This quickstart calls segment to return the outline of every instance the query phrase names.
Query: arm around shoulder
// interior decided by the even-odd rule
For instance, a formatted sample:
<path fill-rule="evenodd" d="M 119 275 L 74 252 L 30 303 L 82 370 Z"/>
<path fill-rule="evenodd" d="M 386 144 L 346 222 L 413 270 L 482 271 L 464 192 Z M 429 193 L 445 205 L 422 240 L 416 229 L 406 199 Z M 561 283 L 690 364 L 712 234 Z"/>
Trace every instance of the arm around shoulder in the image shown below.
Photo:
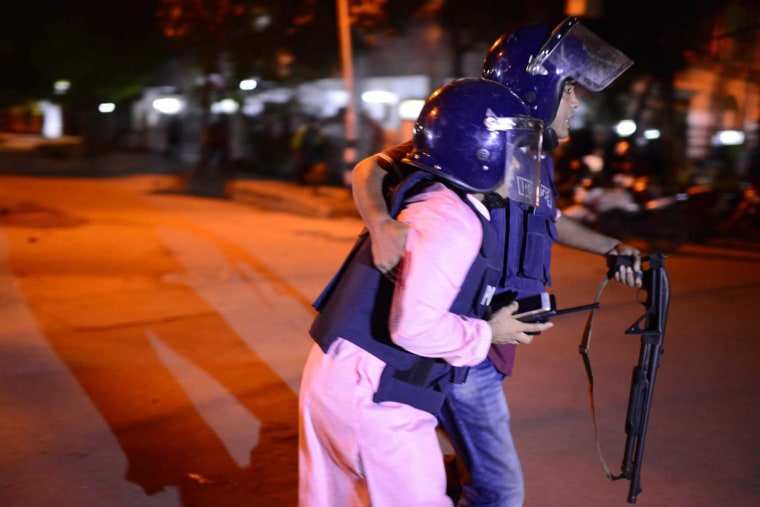
<path fill-rule="evenodd" d="M 371 155 L 357 163 L 352 171 L 352 193 L 355 204 L 362 219 L 370 230 L 377 229 L 378 223 L 391 218 L 387 206 L 382 189 L 383 179 L 386 173 L 377 162 L 376 155 Z"/>
<path fill-rule="evenodd" d="M 372 241 L 373 262 L 378 269 L 385 274 L 390 272 L 398 263 L 403 256 L 408 229 L 407 225 L 394 219 L 390 216 L 386 201 L 383 194 L 383 182 L 386 172 L 377 162 L 377 154 L 361 160 L 352 170 L 352 194 L 358 211 L 369 231 Z"/>

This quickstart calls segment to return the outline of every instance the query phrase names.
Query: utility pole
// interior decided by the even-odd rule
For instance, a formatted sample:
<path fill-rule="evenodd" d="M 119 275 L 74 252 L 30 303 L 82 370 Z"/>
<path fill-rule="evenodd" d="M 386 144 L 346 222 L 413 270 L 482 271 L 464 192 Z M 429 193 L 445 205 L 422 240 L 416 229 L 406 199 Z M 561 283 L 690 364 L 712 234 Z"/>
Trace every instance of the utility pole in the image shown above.
<path fill-rule="evenodd" d="M 356 162 L 356 121 L 352 51 L 349 10 L 349 0 L 337 0 L 339 38 L 343 77 L 348 95 L 348 99 L 345 111 L 345 143 L 343 157 L 343 181 L 346 186 L 350 186 L 350 172 Z"/>

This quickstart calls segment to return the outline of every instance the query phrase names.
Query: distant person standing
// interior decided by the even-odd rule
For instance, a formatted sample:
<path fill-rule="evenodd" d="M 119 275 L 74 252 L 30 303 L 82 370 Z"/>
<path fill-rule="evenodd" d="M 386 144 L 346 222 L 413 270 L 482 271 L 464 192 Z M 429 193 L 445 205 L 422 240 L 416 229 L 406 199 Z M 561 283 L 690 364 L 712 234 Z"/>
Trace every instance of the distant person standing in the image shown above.
<path fill-rule="evenodd" d="M 166 148 L 165 153 L 166 157 L 173 161 L 177 161 L 181 160 L 183 144 L 183 131 L 182 122 L 179 116 L 172 114 L 166 128 Z"/>
<path fill-rule="evenodd" d="M 227 115 L 221 114 L 209 125 L 207 144 L 209 169 L 213 172 L 219 174 L 224 174 L 228 167 L 230 149 L 229 148 L 229 120 Z"/>
<path fill-rule="evenodd" d="M 293 137 L 291 143 L 291 150 L 294 155 L 295 176 L 298 183 L 303 185 L 312 182 L 317 182 L 325 178 L 327 174 L 319 174 L 325 172 L 326 167 L 321 167 L 324 163 L 324 136 L 320 128 L 319 123 L 315 117 L 309 117 L 304 125 L 298 128 Z"/>

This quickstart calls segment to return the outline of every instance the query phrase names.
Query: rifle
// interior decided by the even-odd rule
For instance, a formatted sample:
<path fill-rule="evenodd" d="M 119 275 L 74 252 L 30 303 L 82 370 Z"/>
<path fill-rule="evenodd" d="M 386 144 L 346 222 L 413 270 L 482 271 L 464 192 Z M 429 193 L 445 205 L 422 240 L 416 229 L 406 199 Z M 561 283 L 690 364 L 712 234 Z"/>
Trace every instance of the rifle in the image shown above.
<path fill-rule="evenodd" d="M 670 297 L 670 284 L 664 265 L 664 256 L 660 254 L 653 254 L 642 258 L 642 263 L 649 262 L 649 268 L 642 271 L 642 290 L 646 291 L 646 299 L 640 302 L 645 306 L 645 313 L 626 330 L 625 334 L 641 334 L 641 345 L 638 363 L 633 370 L 625 428 L 627 436 L 620 476 L 611 475 L 602 457 L 597 434 L 597 446 L 605 473 L 610 480 L 628 479 L 630 484 L 627 502 L 634 505 L 641 490 L 640 478 L 646 434 L 653 396 L 656 375 L 664 349 L 663 344 Z M 588 352 L 593 311 L 587 324 L 580 350 L 588 373 L 592 415 L 596 432 L 596 424 L 593 397 L 593 377 Z M 609 272 L 597 294 L 597 301 L 607 280 L 614 276 L 620 266 L 631 266 L 633 261 L 632 257 L 614 256 L 608 259 Z"/>
<path fill-rule="evenodd" d="M 664 265 L 664 255 L 649 255 L 650 268 L 644 271 L 642 283 L 648 295 L 643 304 L 646 309 L 644 315 L 631 325 L 625 334 L 641 334 L 641 343 L 639 361 L 633 371 L 626 423 L 626 440 L 621 477 L 630 480 L 628 502 L 632 504 L 636 503 L 637 495 L 641 492 L 640 475 L 646 434 L 653 396 L 656 374 L 664 350 L 663 344 L 670 297 L 670 284 Z"/>

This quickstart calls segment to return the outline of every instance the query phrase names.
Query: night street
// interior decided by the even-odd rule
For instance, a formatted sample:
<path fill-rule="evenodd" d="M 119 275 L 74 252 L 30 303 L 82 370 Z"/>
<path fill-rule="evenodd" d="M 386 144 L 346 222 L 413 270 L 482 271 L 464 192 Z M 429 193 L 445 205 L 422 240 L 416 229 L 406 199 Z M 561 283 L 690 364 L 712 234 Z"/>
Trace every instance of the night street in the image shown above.
<path fill-rule="evenodd" d="M 150 174 L 103 179 L 0 176 L 0 431 L 0 505 L 7 507 L 49 506 L 166 507 L 294 507 L 297 501 L 297 394 L 302 367 L 311 344 L 307 331 L 314 313 L 309 305 L 334 273 L 362 227 L 356 217 L 323 218 L 262 209 L 241 202 L 193 196 L 173 191 L 171 175 Z M 663 361 L 659 370 L 646 443 L 638 505 L 656 507 L 754 507 L 760 498 L 760 396 L 760 246 L 685 246 L 665 260 L 672 290 Z M 527 484 L 527 507 L 614 507 L 626 505 L 629 482 L 606 480 L 598 457 L 584 368 L 578 350 L 587 313 L 559 316 L 553 329 L 519 349 L 515 377 L 504 382 Z M 596 314 L 591 350 L 601 451 L 611 471 L 618 474 L 625 440 L 624 426 L 632 368 L 638 361 L 640 338 L 623 332 L 644 313 L 634 291 L 610 282 Z M 601 258 L 556 246 L 553 291 L 561 308 L 591 302 L 606 269 Z"/>

